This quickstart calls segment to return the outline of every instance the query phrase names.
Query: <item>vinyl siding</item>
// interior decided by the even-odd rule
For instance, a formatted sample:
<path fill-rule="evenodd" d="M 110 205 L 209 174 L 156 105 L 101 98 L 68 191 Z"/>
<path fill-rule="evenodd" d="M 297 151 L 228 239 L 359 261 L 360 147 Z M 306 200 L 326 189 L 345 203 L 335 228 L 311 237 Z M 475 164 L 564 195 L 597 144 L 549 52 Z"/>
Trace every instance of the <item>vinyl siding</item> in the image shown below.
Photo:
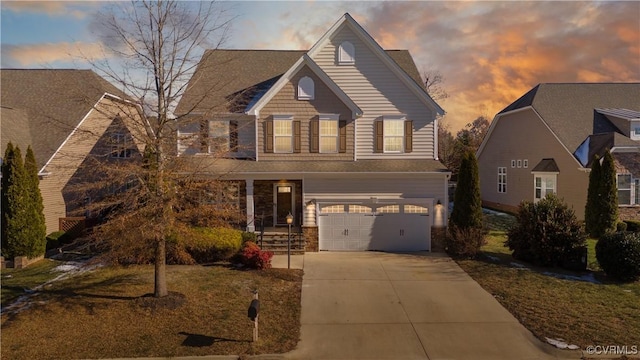
<path fill-rule="evenodd" d="M 445 203 L 446 175 L 403 175 L 401 179 L 396 175 L 386 174 L 382 175 L 360 174 L 338 178 L 331 176 L 306 177 L 303 183 L 304 197 L 305 202 L 313 199 L 318 200 L 355 199 L 370 200 L 372 196 L 381 199 L 428 198 L 438 199 Z"/>
<path fill-rule="evenodd" d="M 580 165 L 571 154 L 569 154 L 533 110 L 526 110 L 505 115 L 493 121 L 498 121 L 495 126 L 478 160 L 481 192 L 483 201 L 496 207 L 503 207 L 515 210 L 522 200 L 534 201 L 534 176 L 531 172 L 536 165 L 544 158 L 553 158 L 561 171 L 557 176 L 557 194 L 575 211 L 578 218 L 583 219 L 588 185 L 588 173 L 581 169 Z M 507 193 L 497 193 L 497 167 L 507 167 Z M 511 168 L 511 160 L 528 159 L 528 168 Z"/>
<path fill-rule="evenodd" d="M 67 216 L 66 207 L 62 191 L 90 152 L 112 122 L 116 115 L 124 112 L 123 105 L 104 97 L 100 103 L 96 105 L 96 109 L 92 109 L 84 120 L 78 127 L 67 139 L 63 146 L 57 151 L 43 170 L 47 175 L 41 179 L 40 186 L 43 199 L 47 233 L 58 230 L 59 218 Z M 131 111 L 137 119 L 136 123 L 141 124 L 137 112 Z M 138 143 L 138 149 L 142 151 L 142 144 Z"/>
<path fill-rule="evenodd" d="M 357 120 L 356 146 L 358 159 L 387 158 L 434 158 L 434 126 L 435 112 L 431 111 L 382 61 L 350 28 L 344 25 L 315 56 L 314 60 L 343 90 L 363 111 L 363 116 Z M 404 154 L 394 154 L 374 153 L 374 122 L 383 115 L 406 114 L 408 120 L 412 120 L 414 125 L 413 144 L 413 152 Z M 355 46 L 355 65 L 337 65 L 336 54 L 337 47 L 344 41 L 350 41 Z"/>
<path fill-rule="evenodd" d="M 352 112 L 306 65 L 268 102 L 260 112 L 260 118 L 258 122 L 258 144 L 259 160 L 354 160 L 354 137 L 355 126 L 352 116 Z M 340 114 L 339 120 L 347 121 L 346 148 L 346 153 L 310 153 L 310 122 L 318 119 L 318 114 Z M 294 121 L 301 121 L 301 152 L 284 154 L 280 153 L 265 153 L 265 121 L 272 121 L 272 115 L 293 115 Z M 315 86 L 315 100 L 297 100 L 297 87 L 299 79 L 305 76 L 312 78 Z"/>

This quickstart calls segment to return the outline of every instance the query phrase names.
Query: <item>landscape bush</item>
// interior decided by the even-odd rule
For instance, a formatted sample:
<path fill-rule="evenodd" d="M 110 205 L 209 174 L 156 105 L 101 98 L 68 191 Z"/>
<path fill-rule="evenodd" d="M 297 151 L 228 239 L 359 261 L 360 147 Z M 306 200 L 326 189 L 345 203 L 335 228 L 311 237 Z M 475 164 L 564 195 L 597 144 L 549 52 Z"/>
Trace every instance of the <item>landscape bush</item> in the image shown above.
<path fill-rule="evenodd" d="M 250 241 L 245 243 L 243 248 L 239 255 L 239 259 L 240 263 L 249 268 L 256 269 L 264 269 L 271 268 L 271 260 L 274 254 L 270 251 L 262 251 L 256 243 Z"/>
<path fill-rule="evenodd" d="M 219 228 L 202 228 L 198 227 L 190 229 L 191 234 L 177 243 L 182 243 L 185 249 L 197 263 L 203 263 L 227 260 L 240 251 L 243 241 L 242 232 L 236 229 L 217 227 Z"/>
<path fill-rule="evenodd" d="M 457 258 L 474 258 L 479 251 L 480 247 L 486 243 L 485 236 L 487 232 L 482 228 L 474 227 L 468 228 L 450 227 L 448 235 L 445 241 L 445 247 L 450 255 Z"/>
<path fill-rule="evenodd" d="M 600 266 L 608 276 L 621 281 L 635 281 L 640 279 L 640 233 L 623 232 L 605 234 L 596 244 L 596 257 Z"/>
<path fill-rule="evenodd" d="M 507 240 L 505 244 L 513 253 L 514 258 L 542 266 L 561 266 L 565 260 L 575 254 L 577 249 L 586 246 L 587 235 L 581 222 L 577 220 L 574 211 L 553 194 L 549 194 L 543 199 L 536 203 L 526 201 L 521 203 L 516 218 L 516 225 L 509 230 Z"/>
<path fill-rule="evenodd" d="M 257 239 L 257 234 L 253 232 L 242 232 L 242 242 L 244 243 L 248 241 L 254 242 L 255 243 Z"/>

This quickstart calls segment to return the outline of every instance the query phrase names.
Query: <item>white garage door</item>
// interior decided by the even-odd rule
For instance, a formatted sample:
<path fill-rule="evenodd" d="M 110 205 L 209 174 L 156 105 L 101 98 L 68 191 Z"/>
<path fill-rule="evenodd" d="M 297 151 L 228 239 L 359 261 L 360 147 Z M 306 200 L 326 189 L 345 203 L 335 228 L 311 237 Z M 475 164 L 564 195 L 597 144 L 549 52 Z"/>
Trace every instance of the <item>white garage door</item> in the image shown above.
<path fill-rule="evenodd" d="M 426 206 L 406 204 L 320 204 L 319 211 L 319 240 L 320 250 L 356 251 L 369 250 L 396 251 L 417 251 L 430 249 L 430 225 L 429 212 Z"/>

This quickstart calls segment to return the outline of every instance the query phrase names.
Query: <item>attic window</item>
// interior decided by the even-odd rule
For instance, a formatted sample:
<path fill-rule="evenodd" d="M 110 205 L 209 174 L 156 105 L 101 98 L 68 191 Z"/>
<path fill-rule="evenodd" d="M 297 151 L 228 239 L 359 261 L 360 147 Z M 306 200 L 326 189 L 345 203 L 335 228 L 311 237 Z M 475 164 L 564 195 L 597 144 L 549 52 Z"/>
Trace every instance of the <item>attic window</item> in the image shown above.
<path fill-rule="evenodd" d="M 355 62 L 355 48 L 353 44 L 347 41 L 343 41 L 338 48 L 338 52 L 337 56 L 339 65 L 353 65 Z"/>
<path fill-rule="evenodd" d="M 305 76 L 300 79 L 298 83 L 298 100 L 313 100 L 315 91 L 314 86 L 314 80 L 309 77 Z"/>

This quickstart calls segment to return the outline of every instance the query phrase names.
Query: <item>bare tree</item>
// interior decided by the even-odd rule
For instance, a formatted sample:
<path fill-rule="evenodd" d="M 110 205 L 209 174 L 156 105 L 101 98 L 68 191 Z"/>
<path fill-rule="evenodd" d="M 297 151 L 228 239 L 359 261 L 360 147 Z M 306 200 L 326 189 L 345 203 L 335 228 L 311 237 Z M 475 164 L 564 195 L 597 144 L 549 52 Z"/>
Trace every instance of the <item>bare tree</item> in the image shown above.
<path fill-rule="evenodd" d="M 444 77 L 438 70 L 429 70 L 423 70 L 421 74 L 424 82 L 426 91 L 430 95 L 432 99 L 436 101 L 440 101 L 450 97 L 444 88 Z"/>
<path fill-rule="evenodd" d="M 202 121 L 193 116 L 190 111 L 175 116 L 172 111 L 184 93 L 205 49 L 217 49 L 227 37 L 232 19 L 222 5 L 214 2 L 145 1 L 126 3 L 111 3 L 107 9 L 96 16 L 92 27 L 102 40 L 110 56 L 100 61 L 91 61 L 96 72 L 124 91 L 127 97 L 116 111 L 115 117 L 128 129 L 124 140 L 114 137 L 116 143 L 104 145 L 113 158 L 123 158 L 129 161 L 105 161 L 104 157 L 87 158 L 82 166 L 95 167 L 95 177 L 78 183 L 76 188 L 88 193 L 90 186 L 103 189 L 106 181 L 116 188 L 115 195 L 103 197 L 99 204 L 94 205 L 97 211 L 103 211 L 108 217 L 98 231 L 98 235 L 113 251 L 132 252 L 132 247 L 153 249 L 152 260 L 155 266 L 154 296 L 161 297 L 168 295 L 166 276 L 167 239 L 182 230 L 186 224 L 199 216 L 193 216 L 195 209 L 205 212 L 212 209 L 200 205 L 203 194 L 216 191 L 205 191 L 195 175 L 198 170 L 196 165 L 179 161 L 176 151 L 177 129 L 188 121 L 197 125 Z M 113 134 L 118 134 L 122 127 L 114 125 Z M 214 84 L 211 91 L 219 90 L 220 84 Z M 131 108 L 137 109 L 138 114 L 133 114 Z M 192 110 L 200 103 L 195 101 Z M 126 144 L 137 144 L 134 148 Z"/>

